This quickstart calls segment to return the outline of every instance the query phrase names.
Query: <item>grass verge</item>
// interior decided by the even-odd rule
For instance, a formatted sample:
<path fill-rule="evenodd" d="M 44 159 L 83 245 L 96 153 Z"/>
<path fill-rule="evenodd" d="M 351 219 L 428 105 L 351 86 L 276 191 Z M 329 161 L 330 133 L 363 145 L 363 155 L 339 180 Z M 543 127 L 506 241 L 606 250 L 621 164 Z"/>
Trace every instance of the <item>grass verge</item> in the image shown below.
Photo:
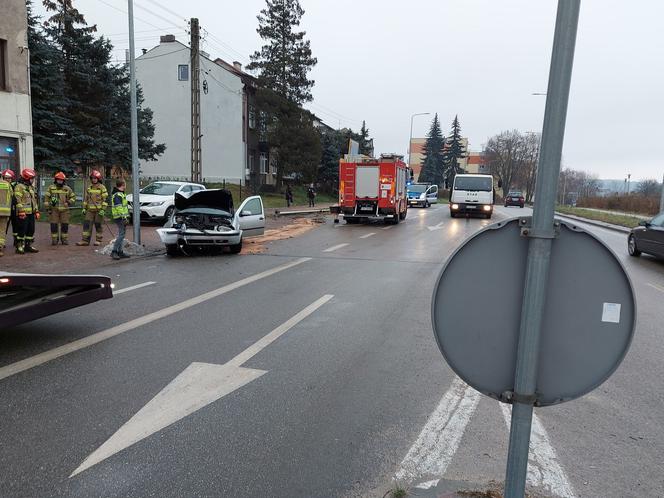
<path fill-rule="evenodd" d="M 582 208 L 577 208 L 566 206 L 557 206 L 556 211 L 561 213 L 580 217 L 612 224 L 629 228 L 633 228 L 639 225 L 641 219 L 633 216 L 600 212 Z"/>

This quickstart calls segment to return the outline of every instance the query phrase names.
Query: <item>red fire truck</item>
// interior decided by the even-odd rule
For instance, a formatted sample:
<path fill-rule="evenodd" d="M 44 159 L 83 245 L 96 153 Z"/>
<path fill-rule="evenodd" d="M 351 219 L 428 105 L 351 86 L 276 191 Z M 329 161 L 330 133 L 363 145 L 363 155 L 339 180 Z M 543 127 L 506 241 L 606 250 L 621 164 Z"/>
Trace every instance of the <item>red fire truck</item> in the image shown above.
<path fill-rule="evenodd" d="M 374 219 L 383 220 L 387 223 L 397 224 L 406 217 L 408 205 L 407 200 L 406 183 L 408 176 L 408 166 L 402 161 L 402 156 L 394 154 L 383 154 L 378 158 L 373 158 L 358 156 L 348 160 L 341 158 L 339 168 L 339 205 L 331 207 L 332 213 L 341 214 L 348 224 Z"/>

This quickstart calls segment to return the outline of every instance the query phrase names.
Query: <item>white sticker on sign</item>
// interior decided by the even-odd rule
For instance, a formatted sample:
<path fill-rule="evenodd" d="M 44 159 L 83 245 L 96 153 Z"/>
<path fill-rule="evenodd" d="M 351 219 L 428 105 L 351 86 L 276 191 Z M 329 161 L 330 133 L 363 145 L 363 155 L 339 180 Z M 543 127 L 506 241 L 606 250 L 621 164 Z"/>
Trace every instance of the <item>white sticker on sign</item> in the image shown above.
<path fill-rule="evenodd" d="M 603 303 L 602 322 L 615 323 L 619 323 L 620 321 L 621 304 L 617 303 Z"/>

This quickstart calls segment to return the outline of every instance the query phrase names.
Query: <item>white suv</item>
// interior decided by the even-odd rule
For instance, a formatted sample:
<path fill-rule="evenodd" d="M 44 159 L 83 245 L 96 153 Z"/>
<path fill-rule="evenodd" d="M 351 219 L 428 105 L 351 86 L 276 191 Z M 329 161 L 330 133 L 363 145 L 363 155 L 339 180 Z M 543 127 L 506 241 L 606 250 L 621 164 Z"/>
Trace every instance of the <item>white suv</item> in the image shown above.
<path fill-rule="evenodd" d="M 186 197 L 195 192 L 207 189 L 204 185 L 186 182 L 168 181 L 158 181 L 149 184 L 140 190 L 140 210 L 142 218 L 153 219 L 169 219 L 175 208 L 175 192 L 180 193 Z M 127 197 L 130 212 L 133 212 L 133 197 L 130 193 Z"/>

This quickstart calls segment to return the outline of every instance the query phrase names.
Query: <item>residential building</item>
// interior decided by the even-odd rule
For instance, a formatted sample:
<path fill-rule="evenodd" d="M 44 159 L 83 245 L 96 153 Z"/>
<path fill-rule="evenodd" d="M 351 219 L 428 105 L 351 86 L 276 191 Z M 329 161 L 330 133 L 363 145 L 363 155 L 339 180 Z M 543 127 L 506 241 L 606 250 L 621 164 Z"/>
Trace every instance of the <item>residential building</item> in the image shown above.
<path fill-rule="evenodd" d="M 484 174 L 490 174 L 490 166 L 486 157 L 482 152 L 470 151 L 466 159 L 466 167 L 464 168 L 467 173 Z"/>
<path fill-rule="evenodd" d="M 426 141 L 426 138 L 412 138 L 410 143 L 409 166 L 413 171 L 413 176 L 416 180 L 418 178 L 422 167 L 422 162 L 424 159 L 424 153 Z M 465 157 L 458 160 L 458 167 L 465 171 L 467 168 L 467 162 L 468 158 Z M 461 141 L 465 150 L 468 150 L 468 140 L 466 137 L 462 137 Z"/>
<path fill-rule="evenodd" d="M 202 176 L 205 182 L 219 182 L 246 183 L 253 163 L 260 159 L 260 148 L 250 136 L 251 125 L 257 123 L 251 115 L 251 95 L 246 88 L 249 76 L 243 73 L 240 66 L 212 60 L 202 53 L 200 59 L 201 109 L 201 140 Z M 155 161 L 141 161 L 141 177 L 180 180 L 191 178 L 191 81 L 190 66 L 191 52 L 188 46 L 176 40 L 173 35 L 161 36 L 160 44 L 136 58 L 136 74 L 144 96 L 144 105 L 154 111 L 155 141 L 166 145 L 166 152 Z"/>
<path fill-rule="evenodd" d="M 29 65 L 29 50 L 27 40 L 27 13 L 25 0 L 2 0 L 2 15 L 0 15 L 0 170 L 8 168 L 17 172 L 25 168 L 33 168 L 33 149 Z"/>

